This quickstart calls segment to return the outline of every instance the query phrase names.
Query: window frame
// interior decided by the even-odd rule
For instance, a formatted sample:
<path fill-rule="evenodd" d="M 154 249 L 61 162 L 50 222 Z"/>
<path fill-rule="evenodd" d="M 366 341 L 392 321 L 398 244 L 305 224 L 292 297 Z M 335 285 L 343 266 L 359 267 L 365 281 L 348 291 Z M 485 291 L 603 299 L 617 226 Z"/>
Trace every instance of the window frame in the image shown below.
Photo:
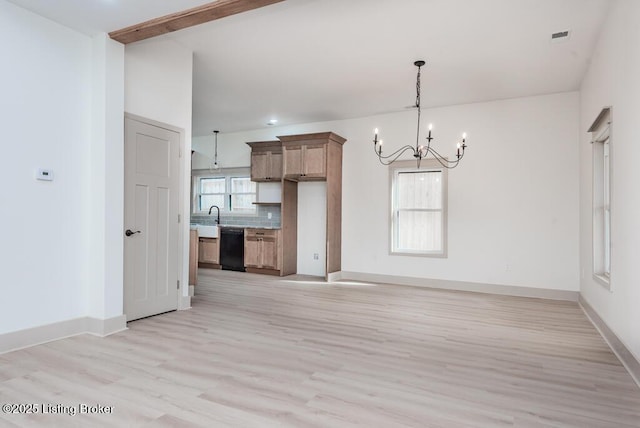
<path fill-rule="evenodd" d="M 222 168 L 217 171 L 212 171 L 208 169 L 192 171 L 191 200 L 191 215 L 208 215 L 208 208 L 204 210 L 197 209 L 200 207 L 199 200 L 200 196 L 204 194 L 199 192 L 201 179 L 221 178 L 225 178 L 225 191 L 224 195 L 225 205 L 224 209 L 220 210 L 221 214 L 236 216 L 254 217 L 258 216 L 257 205 L 253 204 L 253 212 L 247 212 L 235 211 L 232 206 L 229 210 L 230 200 L 233 195 L 245 195 L 254 193 L 241 192 L 231 193 L 232 186 L 231 181 L 235 178 L 248 178 L 251 182 L 250 168 Z M 256 184 L 255 201 L 259 200 L 258 194 L 259 190 L 258 183 L 251 181 Z"/>
<path fill-rule="evenodd" d="M 611 211 L 612 191 L 612 156 L 613 148 L 611 134 L 612 116 L 610 107 L 604 107 L 588 131 L 592 134 L 592 269 L 592 275 L 595 281 L 611 292 L 612 230 L 612 215 Z"/>
<path fill-rule="evenodd" d="M 448 169 L 443 167 L 435 159 L 422 159 L 420 168 L 417 168 L 416 161 L 398 161 L 389 166 L 389 179 L 390 187 L 389 210 L 389 255 L 412 256 L 435 258 L 448 258 Z M 426 209 L 415 209 L 421 211 L 435 212 L 438 211 L 442 213 L 441 220 L 441 226 L 442 246 L 441 250 L 435 251 L 424 250 L 424 251 L 401 249 L 397 248 L 398 222 L 400 208 L 396 208 L 398 201 L 398 193 L 396 187 L 397 176 L 401 173 L 429 172 L 427 171 L 441 172 L 441 195 L 442 197 L 440 210 Z"/>

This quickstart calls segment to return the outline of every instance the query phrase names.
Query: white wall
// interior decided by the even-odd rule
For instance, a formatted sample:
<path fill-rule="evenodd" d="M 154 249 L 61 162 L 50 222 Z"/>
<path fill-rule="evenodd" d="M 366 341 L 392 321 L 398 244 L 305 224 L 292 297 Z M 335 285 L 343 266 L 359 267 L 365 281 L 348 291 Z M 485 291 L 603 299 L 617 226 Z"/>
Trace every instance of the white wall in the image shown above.
<path fill-rule="evenodd" d="M 580 232 L 581 292 L 584 298 L 594 309 L 632 353 L 640 361 L 640 272 L 637 264 L 640 251 L 640 194 L 637 187 L 640 182 L 640 169 L 637 164 L 640 159 L 640 148 L 638 132 L 638 118 L 640 114 L 640 29 L 637 22 L 640 17 L 640 1 L 622 0 L 615 3 L 606 22 L 581 89 L 580 162 Z M 604 106 L 612 106 L 612 208 L 612 231 L 611 292 L 592 279 L 592 154 L 589 135 L 586 131 Z"/>
<path fill-rule="evenodd" d="M 238 140 L 238 137 L 242 138 L 243 133 L 239 133 L 227 134 L 221 131 L 218 136 L 218 162 L 221 168 L 248 167 L 250 164 L 250 147 L 242 141 Z M 196 151 L 193 156 L 192 161 L 192 169 L 203 169 L 210 168 L 212 164 L 214 156 L 214 138 L 213 133 L 209 136 L 194 137 L 192 141 L 192 149 Z"/>
<path fill-rule="evenodd" d="M 126 46 L 125 53 L 125 108 L 126 112 L 184 129 L 185 133 L 182 161 L 183 189 L 181 213 L 183 220 L 181 231 L 183 256 L 179 268 L 181 272 L 182 296 L 186 298 L 188 294 L 188 238 L 190 211 L 190 195 L 192 95 L 193 53 L 172 41 L 158 38 Z"/>
<path fill-rule="evenodd" d="M 388 169 L 380 165 L 372 152 L 372 130 L 378 126 L 388 148 L 412 143 L 415 139 L 415 112 L 410 111 L 358 119 L 270 128 L 248 132 L 226 134 L 223 145 L 235 145 L 228 151 L 244 157 L 244 166 L 249 164 L 250 150 L 243 142 L 275 139 L 277 135 L 330 131 L 345 137 L 343 176 L 343 253 L 342 269 L 346 271 L 576 291 L 579 287 L 578 232 L 578 147 L 579 95 L 569 93 L 432 109 L 423 111 L 424 126 L 433 121 L 436 148 L 445 154 L 454 155 L 456 141 L 463 130 L 469 133 L 469 147 L 463 163 L 449 174 L 449 257 L 441 259 L 389 255 L 389 186 Z M 299 259 L 308 258 L 304 248 L 299 248 Z M 321 248 L 322 242 L 307 242 L 310 246 Z"/>
<path fill-rule="evenodd" d="M 2 207 L 0 211 L 0 268 L 2 274 L 2 297 L 0 301 L 0 334 L 70 319 L 87 315 L 87 282 L 91 254 L 88 248 L 90 213 L 89 209 L 91 172 L 89 167 L 91 131 L 92 87 L 92 43 L 90 38 L 17 7 L 10 3 L 0 0 L 0 51 L 3 57 L 3 65 L 0 69 L 0 115 L 3 125 L 3 154 L 0 158 Z M 36 168 L 52 168 L 55 178 L 53 182 L 35 181 Z"/>
<path fill-rule="evenodd" d="M 326 201 L 327 196 L 326 189 L 326 182 L 300 182 L 298 186 L 297 262 L 297 274 L 320 276 L 324 277 L 326 273 Z M 314 254 L 318 254 L 318 260 L 314 259 Z"/>
<path fill-rule="evenodd" d="M 107 319 L 122 315 L 123 311 L 123 274 L 124 150 L 124 46 L 110 39 L 106 33 L 93 36 L 92 43 L 93 58 L 92 63 L 92 141 L 89 161 L 87 165 L 91 179 L 87 184 L 90 204 L 90 233 L 86 236 L 91 255 L 88 276 L 88 294 L 89 316 L 100 319 Z"/>
<path fill-rule="evenodd" d="M 378 164 L 371 150 L 372 128 L 378 127 L 388 149 L 410 143 L 414 137 L 415 114 L 402 113 L 353 122 L 343 135 L 349 140 L 345 145 L 343 237 L 343 270 L 403 276 L 578 291 L 578 228 L 576 220 L 578 213 L 578 162 L 577 157 L 578 93 L 567 93 L 434 109 L 423 112 L 423 119 L 434 124 L 435 145 L 440 152 L 452 156 L 461 131 L 468 131 L 468 149 L 461 166 L 449 172 L 448 259 L 389 256 L 389 184 L 388 169 Z"/>

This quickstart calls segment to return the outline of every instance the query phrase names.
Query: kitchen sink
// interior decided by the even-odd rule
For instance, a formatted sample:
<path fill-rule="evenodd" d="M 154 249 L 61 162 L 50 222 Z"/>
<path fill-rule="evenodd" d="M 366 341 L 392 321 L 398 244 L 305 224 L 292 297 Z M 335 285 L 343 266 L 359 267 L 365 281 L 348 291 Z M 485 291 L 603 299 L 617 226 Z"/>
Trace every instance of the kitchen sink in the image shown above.
<path fill-rule="evenodd" d="M 195 228 L 197 229 L 199 238 L 200 237 L 209 238 L 217 238 L 218 236 L 218 226 L 214 225 L 213 226 L 209 225 L 196 225 Z"/>

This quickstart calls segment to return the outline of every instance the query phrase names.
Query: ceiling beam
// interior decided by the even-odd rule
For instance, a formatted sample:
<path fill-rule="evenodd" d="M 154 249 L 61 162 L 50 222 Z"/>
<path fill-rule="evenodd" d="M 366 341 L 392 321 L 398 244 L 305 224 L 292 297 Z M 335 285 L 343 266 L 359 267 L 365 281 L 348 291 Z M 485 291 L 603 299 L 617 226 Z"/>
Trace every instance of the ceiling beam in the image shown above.
<path fill-rule="evenodd" d="M 122 29 L 108 33 L 112 39 L 124 44 L 131 43 L 204 23 L 247 11 L 259 8 L 283 1 L 285 0 L 220 0 L 183 11 L 157 18 Z"/>

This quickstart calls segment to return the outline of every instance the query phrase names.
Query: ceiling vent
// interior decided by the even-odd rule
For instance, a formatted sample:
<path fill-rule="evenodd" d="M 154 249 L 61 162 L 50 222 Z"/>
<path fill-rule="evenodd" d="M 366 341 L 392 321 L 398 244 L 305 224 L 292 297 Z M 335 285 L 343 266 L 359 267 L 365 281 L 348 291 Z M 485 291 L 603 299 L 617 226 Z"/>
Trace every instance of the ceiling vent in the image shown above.
<path fill-rule="evenodd" d="M 551 38 L 551 42 L 554 43 L 570 40 L 570 30 L 566 30 L 564 31 L 563 31 L 552 33 Z"/>

